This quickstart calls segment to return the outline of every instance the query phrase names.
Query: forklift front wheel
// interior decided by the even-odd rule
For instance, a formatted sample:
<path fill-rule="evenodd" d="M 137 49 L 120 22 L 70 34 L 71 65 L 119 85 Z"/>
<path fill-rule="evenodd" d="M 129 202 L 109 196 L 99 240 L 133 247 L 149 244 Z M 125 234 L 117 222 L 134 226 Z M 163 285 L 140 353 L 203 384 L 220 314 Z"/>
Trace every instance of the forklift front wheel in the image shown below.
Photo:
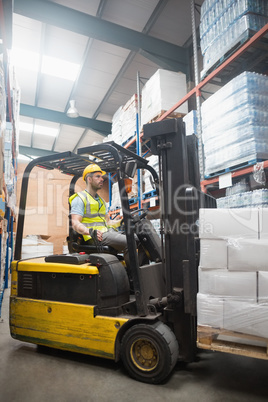
<path fill-rule="evenodd" d="M 178 344 L 175 336 L 169 327 L 161 322 L 157 322 L 153 324 L 137 324 L 130 328 L 123 337 L 121 347 L 121 357 L 124 365 L 130 376 L 137 380 L 142 382 L 158 384 L 164 380 L 170 373 L 176 364 L 178 357 Z"/>

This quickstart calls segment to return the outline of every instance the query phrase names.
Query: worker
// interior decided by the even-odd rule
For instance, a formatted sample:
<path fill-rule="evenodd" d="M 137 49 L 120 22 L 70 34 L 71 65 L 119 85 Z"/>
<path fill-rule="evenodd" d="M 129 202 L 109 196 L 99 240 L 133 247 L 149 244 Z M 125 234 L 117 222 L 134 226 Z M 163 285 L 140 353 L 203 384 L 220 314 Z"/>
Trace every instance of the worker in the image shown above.
<path fill-rule="evenodd" d="M 71 205 L 71 220 L 73 229 L 78 233 L 83 235 L 84 240 L 90 244 L 94 244 L 97 239 L 101 246 L 110 246 L 119 252 L 123 252 L 126 263 L 128 266 L 129 257 L 128 259 L 127 239 L 125 235 L 115 229 L 121 225 L 122 218 L 111 220 L 109 214 L 107 213 L 105 201 L 98 195 L 97 191 L 103 187 L 104 179 L 103 177 L 106 173 L 96 164 L 90 164 L 84 169 L 83 178 L 86 183 L 86 188 L 83 192 L 76 193 L 70 197 L 69 201 Z M 139 247 L 140 251 L 139 260 L 142 264 L 146 257 L 145 251 Z"/>

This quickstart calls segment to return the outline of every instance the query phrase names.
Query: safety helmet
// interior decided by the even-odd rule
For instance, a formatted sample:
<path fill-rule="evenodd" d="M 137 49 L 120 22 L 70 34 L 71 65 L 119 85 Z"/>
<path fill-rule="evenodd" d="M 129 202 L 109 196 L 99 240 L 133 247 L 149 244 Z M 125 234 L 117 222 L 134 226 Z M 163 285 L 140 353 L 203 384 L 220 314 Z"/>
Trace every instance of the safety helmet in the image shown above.
<path fill-rule="evenodd" d="M 101 171 L 103 170 L 96 164 L 91 164 L 89 165 L 84 169 L 83 174 L 83 180 L 85 180 L 86 175 L 90 173 L 99 172 L 101 172 L 102 175 L 105 175 L 106 173 L 105 171 Z"/>

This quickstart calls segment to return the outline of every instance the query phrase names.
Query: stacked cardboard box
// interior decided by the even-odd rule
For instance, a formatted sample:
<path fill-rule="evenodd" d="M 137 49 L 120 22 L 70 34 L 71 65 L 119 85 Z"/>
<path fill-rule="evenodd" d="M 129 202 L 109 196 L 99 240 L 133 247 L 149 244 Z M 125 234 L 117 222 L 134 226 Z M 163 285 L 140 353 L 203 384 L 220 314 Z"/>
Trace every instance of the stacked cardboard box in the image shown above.
<path fill-rule="evenodd" d="M 267 209 L 254 209 L 245 208 L 241 209 L 200 209 L 200 234 L 201 250 L 199 272 L 199 292 L 197 296 L 198 324 L 210 326 L 214 328 L 220 328 L 244 334 L 268 338 L 268 213 Z"/>
<path fill-rule="evenodd" d="M 153 178 L 151 174 L 148 170 L 145 170 L 144 175 L 145 189 L 145 193 L 147 193 L 153 190 L 154 190 Z M 159 165 L 158 156 L 156 155 L 150 155 L 152 156 L 148 157 L 148 163 L 159 175 Z"/>
<path fill-rule="evenodd" d="M 113 141 L 118 144 L 123 145 L 131 138 L 135 135 L 136 131 L 136 120 L 138 104 L 138 99 L 135 93 L 126 103 L 124 106 L 120 106 L 113 116 L 112 121 L 112 131 L 110 135 L 106 137 L 104 141 Z"/>
<path fill-rule="evenodd" d="M 198 124 L 197 111 L 195 110 L 193 110 L 191 111 L 183 117 L 183 121 L 185 124 L 185 136 L 194 134 L 198 135 Z"/>
<path fill-rule="evenodd" d="M 146 83 L 142 90 L 141 122 L 142 126 L 143 125 L 153 120 L 162 113 L 168 110 L 182 98 L 186 95 L 187 91 L 186 82 L 186 74 L 159 69 Z M 188 113 L 188 103 L 186 102 L 174 111 L 176 112 L 184 114 Z"/>

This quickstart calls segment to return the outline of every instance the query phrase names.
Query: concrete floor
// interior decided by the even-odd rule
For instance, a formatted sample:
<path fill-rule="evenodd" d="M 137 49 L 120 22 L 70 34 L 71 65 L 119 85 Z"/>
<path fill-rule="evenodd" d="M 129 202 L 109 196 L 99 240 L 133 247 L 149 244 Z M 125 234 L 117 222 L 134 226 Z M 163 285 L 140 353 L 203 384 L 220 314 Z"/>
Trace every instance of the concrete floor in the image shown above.
<path fill-rule="evenodd" d="M 6 291 L 2 308 L 2 317 L 0 325 L 0 402 L 69 402 L 144 401 L 215 402 L 234 402 L 238 401 L 255 402 L 268 400 L 268 383 L 267 379 L 268 361 L 242 357 L 222 353 L 200 352 L 198 362 L 189 364 L 185 367 L 178 365 L 166 383 L 162 385 L 149 385 L 135 381 L 128 377 L 121 363 L 77 354 L 44 348 L 41 349 L 34 345 L 20 342 L 13 339 L 9 336 L 8 317 L 8 291 Z"/>

